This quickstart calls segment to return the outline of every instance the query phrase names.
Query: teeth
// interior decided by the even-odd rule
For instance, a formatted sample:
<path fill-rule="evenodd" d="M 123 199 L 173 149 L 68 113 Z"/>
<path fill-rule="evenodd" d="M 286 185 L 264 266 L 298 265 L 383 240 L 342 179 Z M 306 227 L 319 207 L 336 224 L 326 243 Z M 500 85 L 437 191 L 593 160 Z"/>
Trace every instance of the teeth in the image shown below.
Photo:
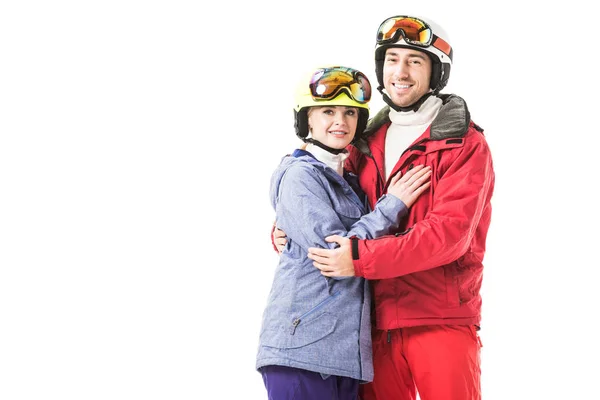
<path fill-rule="evenodd" d="M 402 89 L 405 89 L 410 87 L 410 85 L 402 85 L 396 84 L 395 86 Z"/>

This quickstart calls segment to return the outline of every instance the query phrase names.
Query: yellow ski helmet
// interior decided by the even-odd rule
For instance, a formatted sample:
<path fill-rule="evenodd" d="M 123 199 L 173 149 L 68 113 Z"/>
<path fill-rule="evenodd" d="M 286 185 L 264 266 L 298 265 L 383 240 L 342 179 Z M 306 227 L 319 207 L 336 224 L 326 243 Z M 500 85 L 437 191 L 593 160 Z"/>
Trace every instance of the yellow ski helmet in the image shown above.
<path fill-rule="evenodd" d="M 371 97 L 371 85 L 366 75 L 356 69 L 340 66 L 332 66 L 315 69 L 307 78 L 302 79 L 296 91 L 294 111 L 296 135 L 305 142 L 309 133 L 307 112 L 309 107 L 328 106 L 341 106 L 356 107 L 359 111 L 359 115 L 357 127 L 353 142 L 360 138 L 367 124 L 369 113 L 368 103 Z"/>

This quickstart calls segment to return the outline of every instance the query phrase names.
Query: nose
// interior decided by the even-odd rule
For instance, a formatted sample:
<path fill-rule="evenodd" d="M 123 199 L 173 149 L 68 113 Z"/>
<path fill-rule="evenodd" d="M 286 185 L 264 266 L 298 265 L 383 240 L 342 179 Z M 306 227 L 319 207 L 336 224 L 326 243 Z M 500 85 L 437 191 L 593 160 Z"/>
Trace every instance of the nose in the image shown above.
<path fill-rule="evenodd" d="M 346 121 L 346 117 L 345 113 L 341 111 L 337 111 L 334 116 L 334 124 L 340 125 L 344 125 Z"/>
<path fill-rule="evenodd" d="M 395 79 L 404 79 L 408 77 L 408 66 L 404 63 L 399 63 L 396 67 L 394 71 L 393 75 Z"/>

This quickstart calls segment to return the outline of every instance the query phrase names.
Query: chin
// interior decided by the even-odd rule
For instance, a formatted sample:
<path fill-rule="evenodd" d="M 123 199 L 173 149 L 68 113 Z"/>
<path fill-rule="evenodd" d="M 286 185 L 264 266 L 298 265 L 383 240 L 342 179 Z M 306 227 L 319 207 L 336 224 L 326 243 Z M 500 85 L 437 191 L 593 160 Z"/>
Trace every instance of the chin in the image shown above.
<path fill-rule="evenodd" d="M 327 143 L 324 143 L 328 146 L 335 149 L 343 149 L 347 147 L 349 145 L 350 141 L 343 139 L 339 139 L 337 140 L 333 140 Z"/>

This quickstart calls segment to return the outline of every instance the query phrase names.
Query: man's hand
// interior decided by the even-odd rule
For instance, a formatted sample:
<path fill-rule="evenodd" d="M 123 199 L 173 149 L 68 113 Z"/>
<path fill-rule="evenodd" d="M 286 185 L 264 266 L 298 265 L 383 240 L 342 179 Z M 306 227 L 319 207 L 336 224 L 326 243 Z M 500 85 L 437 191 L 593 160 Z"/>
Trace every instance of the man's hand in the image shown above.
<path fill-rule="evenodd" d="M 312 247 L 308 249 L 308 257 L 314 261 L 313 265 L 321 271 L 321 274 L 327 277 L 348 277 L 355 276 L 354 266 L 352 261 L 351 244 L 350 239 L 336 235 L 325 237 L 325 241 L 338 243 L 341 247 L 334 249 L 324 249 Z"/>
<path fill-rule="evenodd" d="M 285 232 L 275 227 L 275 228 L 273 232 L 273 242 L 275 245 L 279 253 L 280 253 L 284 250 L 287 243 L 287 238 Z"/>

